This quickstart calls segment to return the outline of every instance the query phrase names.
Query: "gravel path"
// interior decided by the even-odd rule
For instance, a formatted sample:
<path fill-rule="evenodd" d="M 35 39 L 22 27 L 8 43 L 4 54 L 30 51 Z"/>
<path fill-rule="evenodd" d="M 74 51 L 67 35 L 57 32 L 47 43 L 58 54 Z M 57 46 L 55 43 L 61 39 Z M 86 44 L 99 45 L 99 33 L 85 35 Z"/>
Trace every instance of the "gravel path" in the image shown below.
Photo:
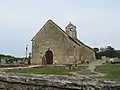
<path fill-rule="evenodd" d="M 104 63 L 106 62 L 101 60 L 97 60 L 93 62 L 89 64 L 89 65 L 88 69 L 92 71 L 90 72 L 96 72 L 94 71 L 97 65 L 98 66 L 99 66 L 103 64 Z"/>

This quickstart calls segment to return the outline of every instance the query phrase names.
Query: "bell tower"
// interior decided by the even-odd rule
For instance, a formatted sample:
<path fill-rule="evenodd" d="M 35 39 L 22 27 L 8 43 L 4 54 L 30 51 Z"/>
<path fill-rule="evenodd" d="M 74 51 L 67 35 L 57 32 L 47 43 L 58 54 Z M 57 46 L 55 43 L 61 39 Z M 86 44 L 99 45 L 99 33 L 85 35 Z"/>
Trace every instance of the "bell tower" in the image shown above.
<path fill-rule="evenodd" d="M 77 35 L 76 26 L 74 25 L 70 22 L 69 23 L 65 28 L 65 30 L 68 34 L 70 36 L 75 39 L 77 38 Z"/>

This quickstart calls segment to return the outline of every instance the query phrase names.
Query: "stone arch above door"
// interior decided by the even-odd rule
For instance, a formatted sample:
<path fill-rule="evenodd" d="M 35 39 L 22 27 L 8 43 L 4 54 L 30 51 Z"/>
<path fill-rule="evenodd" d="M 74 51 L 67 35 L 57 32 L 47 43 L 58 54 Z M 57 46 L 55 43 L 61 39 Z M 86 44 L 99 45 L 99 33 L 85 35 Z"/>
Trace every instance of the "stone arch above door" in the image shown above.
<path fill-rule="evenodd" d="M 45 53 L 46 60 L 46 64 L 53 64 L 53 53 L 49 48 Z"/>

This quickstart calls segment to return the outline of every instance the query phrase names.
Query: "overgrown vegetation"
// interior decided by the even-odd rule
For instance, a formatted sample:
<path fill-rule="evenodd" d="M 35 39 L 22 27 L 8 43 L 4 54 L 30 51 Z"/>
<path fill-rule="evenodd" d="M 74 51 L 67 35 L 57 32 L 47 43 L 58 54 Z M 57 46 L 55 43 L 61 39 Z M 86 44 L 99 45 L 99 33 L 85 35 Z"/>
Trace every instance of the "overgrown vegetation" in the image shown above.
<path fill-rule="evenodd" d="M 26 59 L 24 57 L 22 58 L 9 55 L 1 54 L 0 55 L 0 62 L 3 61 L 5 61 L 5 63 L 13 63 L 13 61 L 16 61 Z"/>
<path fill-rule="evenodd" d="M 106 46 L 108 47 L 103 47 L 99 49 L 100 48 L 94 48 L 94 49 L 96 56 L 97 59 L 101 59 L 102 56 L 104 56 L 112 58 L 116 58 L 116 57 L 120 58 L 120 50 L 116 50 L 112 47 L 110 46 Z"/>
<path fill-rule="evenodd" d="M 8 55 L 0 54 L 0 58 L 3 59 L 7 59 L 10 58 L 8 59 L 12 58 L 16 58 L 14 56 Z"/>
<path fill-rule="evenodd" d="M 120 80 L 120 64 L 103 64 L 105 65 L 97 66 L 95 70 L 98 72 L 104 73 L 108 75 L 103 76 L 106 78 L 113 79 Z"/>

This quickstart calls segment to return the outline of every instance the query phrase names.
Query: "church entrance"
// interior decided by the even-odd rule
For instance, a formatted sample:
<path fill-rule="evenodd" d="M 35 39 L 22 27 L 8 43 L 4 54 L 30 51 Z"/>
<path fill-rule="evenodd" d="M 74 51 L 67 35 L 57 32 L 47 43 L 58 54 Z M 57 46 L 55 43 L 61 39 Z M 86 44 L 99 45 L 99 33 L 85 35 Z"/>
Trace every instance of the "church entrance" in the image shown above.
<path fill-rule="evenodd" d="M 53 55 L 52 51 L 48 49 L 45 54 L 46 60 L 46 64 L 53 64 Z"/>

